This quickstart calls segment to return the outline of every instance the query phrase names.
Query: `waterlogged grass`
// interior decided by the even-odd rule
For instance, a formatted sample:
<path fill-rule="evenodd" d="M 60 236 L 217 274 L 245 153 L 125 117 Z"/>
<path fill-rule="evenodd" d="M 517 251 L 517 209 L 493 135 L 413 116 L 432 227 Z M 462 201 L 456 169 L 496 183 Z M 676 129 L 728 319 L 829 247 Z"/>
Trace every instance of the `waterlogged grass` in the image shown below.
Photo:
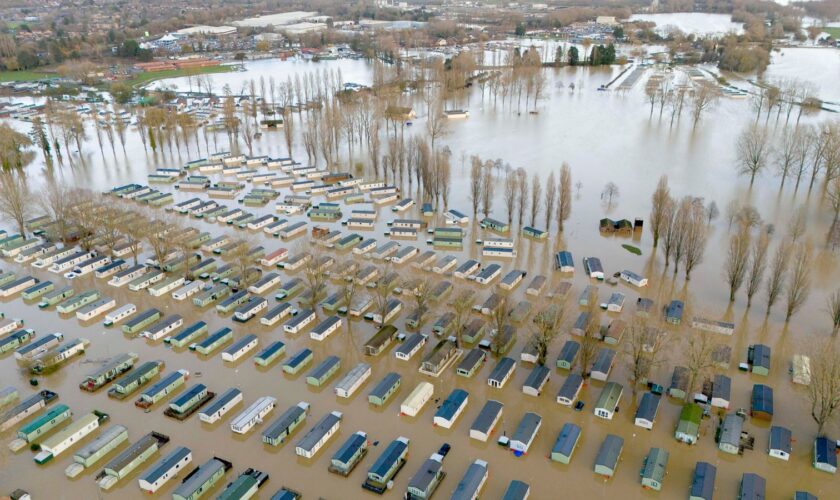
<path fill-rule="evenodd" d="M 622 244 L 622 247 L 629 252 L 634 254 L 637 255 L 641 255 L 642 253 L 641 249 L 632 245 L 626 244 Z"/>
<path fill-rule="evenodd" d="M 833 37 L 835 40 L 840 39 L 840 27 L 824 27 L 826 28 L 821 29 Z"/>
<path fill-rule="evenodd" d="M 147 84 L 153 81 L 164 79 L 183 77 L 205 74 L 223 73 L 232 71 L 233 66 L 219 65 L 217 66 L 211 66 L 196 68 L 169 70 L 150 72 L 143 72 L 138 74 L 133 78 L 125 81 L 132 86 L 138 86 Z"/>
<path fill-rule="evenodd" d="M 0 82 L 10 82 L 33 81 L 40 80 L 48 77 L 48 74 L 32 71 L 2 71 L 0 74 Z"/>

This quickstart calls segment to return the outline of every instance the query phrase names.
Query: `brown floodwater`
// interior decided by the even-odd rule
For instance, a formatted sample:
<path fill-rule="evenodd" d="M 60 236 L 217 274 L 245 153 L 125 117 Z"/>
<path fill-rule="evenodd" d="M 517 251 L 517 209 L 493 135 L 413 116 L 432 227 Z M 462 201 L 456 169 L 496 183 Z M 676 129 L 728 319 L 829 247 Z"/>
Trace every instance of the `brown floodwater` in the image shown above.
<path fill-rule="evenodd" d="M 179 444 L 191 448 L 196 466 L 215 455 L 234 462 L 225 483 L 250 466 L 272 476 L 258 497 L 266 499 L 283 485 L 302 491 L 306 498 L 365 498 L 373 495 L 360 487 L 368 468 L 392 439 L 404 435 L 411 440 L 409 459 L 386 498 L 398 498 L 421 463 L 445 441 L 453 445 L 443 464 L 447 475 L 435 497 L 448 497 L 473 459 L 487 460 L 490 476 L 481 496 L 498 499 L 513 478 L 530 483 L 532 498 L 685 498 L 695 462 L 703 460 L 718 466 L 717 497 L 735 499 L 741 474 L 754 471 L 767 479 L 768 498 L 788 498 L 799 488 L 829 499 L 836 479 L 810 467 L 811 444 L 817 428 L 809 416 L 804 390 L 789 381 L 790 357 L 830 330 L 824 301 L 838 280 L 836 256 L 824 248 L 824 236 L 831 218 L 819 187 L 794 193 L 790 182 L 780 192 L 778 180 L 766 171 L 752 188 L 735 172 L 734 136 L 753 116 L 748 100 L 723 100 L 693 131 L 687 115 L 672 128 L 666 119 L 649 119 L 641 84 L 623 94 L 596 91 L 619 71 L 572 68 L 552 72 L 538 115 L 514 112 L 481 100 L 476 88 L 469 99 L 470 118 L 453 122 L 443 142 L 454 152 L 451 206 L 470 213 L 468 168 L 461 170 L 460 152 L 504 160 L 544 178 L 564 161 L 571 163 L 576 195 L 564 235 L 540 242 L 517 237 L 518 256 L 502 268 L 528 270 L 529 276 L 512 295 L 515 302 L 528 297 L 523 292 L 531 276 L 543 273 L 551 279 L 548 290 L 561 279 L 552 269 L 552 254 L 563 247 L 573 251 L 578 266 L 561 336 L 550 346 L 548 360 L 552 365 L 577 314 L 576 297 L 587 283 L 579 264 L 584 256 L 600 256 L 608 273 L 630 268 L 652 279 L 642 291 L 622 285 L 614 287 L 628 296 L 622 318 L 631 318 L 637 296 L 654 297 L 659 308 L 675 297 L 687 301 L 686 318 L 696 313 L 737 323 L 735 336 L 715 338 L 733 347 L 731 409 L 748 408 L 752 383 L 767 383 L 775 389 L 775 424 L 790 427 L 796 440 L 790 462 L 781 462 L 767 456 L 768 424 L 749 420 L 744 428 L 756 437 L 755 449 L 737 457 L 718 452 L 714 442 L 715 418 L 704 420 L 701 439 L 696 446 L 681 445 L 672 437 L 682 404 L 664 399 L 653 432 L 633 426 L 635 403 L 626 389 L 617 418 L 604 422 L 591 412 L 603 383 L 593 381 L 581 392 L 586 408 L 580 413 L 557 404 L 554 398 L 567 373 L 555 369 L 541 397 L 525 396 L 520 389 L 531 367 L 523 362 L 503 390 L 493 389 L 486 384 L 493 360 L 471 379 L 456 376 L 452 366 L 437 380 L 418 374 L 419 354 L 410 363 L 395 359 L 392 348 L 374 360 L 361 354 L 361 346 L 376 329 L 359 320 L 322 342 L 311 341 L 306 333 L 291 336 L 253 321 L 243 325 L 219 316 L 213 308 L 199 311 L 191 304 L 113 288 L 90 276 L 72 281 L 77 290 L 95 287 L 121 304 L 129 303 L 184 315 L 185 325 L 202 318 L 212 330 L 229 325 L 237 336 L 256 332 L 262 346 L 280 338 L 287 343 L 287 357 L 304 346 L 314 350 L 315 361 L 297 377 L 285 376 L 278 362 L 268 369 L 256 369 L 249 356 L 235 364 L 223 363 L 218 354 L 206 359 L 192 352 L 169 349 L 165 344 L 127 338 L 116 328 L 104 329 L 100 318 L 86 325 L 25 303 L 19 298 L 5 301 L 0 308 L 9 317 L 21 317 L 41 335 L 59 330 L 68 338 L 86 337 L 92 342 L 86 354 L 41 380 L 41 387 L 56 391 L 77 417 L 97 408 L 128 428 L 131 442 L 152 429 L 172 437 L 164 452 Z M 792 210 L 803 203 L 809 212 L 808 235 L 816 244 L 812 295 L 788 327 L 783 324 L 783 303 L 765 319 L 763 290 L 748 311 L 743 290 L 734 304 L 729 305 L 722 272 L 728 228 L 723 216 L 713 223 L 705 257 L 687 285 L 680 273 L 675 279 L 653 250 L 647 229 L 638 241 L 599 235 L 597 223 L 602 216 L 647 219 L 650 194 L 661 174 L 669 174 L 673 194 L 702 196 L 723 209 L 731 198 L 751 202 L 776 229 L 772 249 L 782 236 Z M 137 352 L 141 361 L 163 359 L 167 371 L 184 368 L 193 374 L 186 387 L 199 381 L 218 394 L 235 385 L 243 391 L 246 400 L 221 422 L 209 427 L 195 416 L 181 422 L 163 416 L 166 401 L 146 413 L 127 401 L 109 400 L 104 389 L 92 394 L 79 390 L 78 383 L 99 361 L 123 352 Z M 24 487 L 36 498 L 141 498 L 136 479 L 156 457 L 108 492 L 100 492 L 93 479 L 107 459 L 71 481 L 63 473 L 78 445 L 44 466 L 36 466 L 28 449 L 15 454 L 0 446 L 0 492 Z M 193 145 L 189 155 L 147 154 L 133 135 L 127 156 L 101 158 L 93 137 L 85 147 L 86 164 L 56 169 L 55 176 L 68 184 L 102 190 L 128 182 L 143 182 L 156 167 L 179 165 L 198 156 Z M 485 401 L 491 397 L 505 403 L 504 415 L 495 435 L 512 433 L 524 413 L 532 410 L 543 416 L 543 425 L 528 455 L 517 458 L 500 446 L 468 439 L 468 429 Z M 420 380 L 430 380 L 441 401 L 455 387 L 469 391 L 470 404 L 450 431 L 432 426 L 432 403 L 415 418 L 399 417 L 399 404 Z M 347 437 L 360 429 L 378 444 L 347 479 L 327 472 L 330 457 Z M 261 443 L 260 432 L 283 411 L 300 401 L 311 403 L 311 415 L 289 442 L 275 449 Z M 312 461 L 296 457 L 293 444 L 323 415 L 335 409 L 344 414 L 340 430 Z M 259 396 L 276 396 L 278 408 L 246 437 L 234 436 L 228 425 L 231 418 Z M 622 435 L 626 443 L 615 478 L 606 481 L 591 472 L 598 447 L 606 434 Z M 668 474 L 660 493 L 642 490 L 638 473 L 651 446 L 669 450 Z M 564 422 L 576 422 L 584 431 L 573 460 L 567 467 L 546 458 Z M 372 376 L 349 401 L 338 399 L 331 390 L 336 381 L 360 360 L 373 364 Z M 759 377 L 737 371 L 737 363 L 745 360 L 748 346 L 759 341 L 774 348 L 770 377 Z M 380 378 L 392 370 L 403 375 L 402 388 L 383 410 L 368 405 L 366 396 Z M 673 342 L 654 380 L 667 386 L 689 335 L 697 335 L 685 326 L 670 330 Z M 342 369 L 325 387 L 316 391 L 305 383 L 306 372 L 331 353 L 341 357 Z M 0 380 L 28 395 L 28 379 L 10 354 L 0 359 Z M 419 205 L 398 215 L 383 207 L 375 231 L 355 231 L 385 243 L 385 221 L 395 217 L 419 217 Z M 286 153 L 281 132 L 265 133 L 253 153 L 282 156 Z M 470 241 L 487 236 L 471 221 L 463 250 L 449 251 L 460 259 L 480 258 L 480 247 Z M 622 193 L 610 210 L 603 206 L 598 194 L 608 180 L 617 183 Z M 257 235 L 267 250 L 305 248 L 305 238 L 284 242 Z M 528 338 L 528 325 L 520 325 L 518 340 L 509 355 L 517 359 Z M 239 233 L 225 226 L 189 219 L 201 231 Z M 618 359 L 609 379 L 626 384 L 627 369 Z M 492 215 L 506 220 L 499 185 Z M 27 169 L 35 186 L 43 180 L 41 165 Z M 423 131 L 424 105 L 417 103 L 419 117 L 410 130 Z M 622 242 L 638 245 L 644 254 L 638 257 L 621 248 Z M 160 490 L 158 496 L 170 496 L 183 474 Z M 49 272 L 29 269 L 37 278 L 65 281 Z M 442 309 L 436 306 L 422 329 L 426 334 Z M 414 241 L 400 240 L 426 251 L 425 234 Z M 473 285 L 481 302 L 492 289 Z M 601 284 L 600 301 L 607 300 L 611 287 Z M 174 191 L 177 202 L 196 195 Z M 23 272 L 15 264 L 4 261 L 3 268 Z M 397 268 L 402 273 L 416 272 L 407 264 Z M 272 213 L 270 204 L 251 212 Z M 219 149 L 225 149 L 225 134 L 219 134 Z M 405 300 L 404 319 L 412 303 Z M 294 157 L 305 160 L 302 149 Z"/>

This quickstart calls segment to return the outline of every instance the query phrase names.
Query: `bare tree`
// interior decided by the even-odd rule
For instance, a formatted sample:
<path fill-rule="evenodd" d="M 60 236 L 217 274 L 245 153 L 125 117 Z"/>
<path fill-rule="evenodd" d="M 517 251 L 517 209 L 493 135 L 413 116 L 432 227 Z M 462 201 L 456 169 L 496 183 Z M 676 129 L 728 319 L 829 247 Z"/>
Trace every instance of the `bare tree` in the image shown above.
<path fill-rule="evenodd" d="M 601 193 L 601 198 L 608 210 L 612 208 L 614 199 L 616 199 L 620 196 L 620 192 L 618 186 L 614 183 L 610 181 L 604 187 Z"/>
<path fill-rule="evenodd" d="M 827 300 L 827 309 L 832 321 L 832 336 L 837 336 L 838 331 L 840 331 L 840 290 L 836 290 Z"/>
<path fill-rule="evenodd" d="M 797 128 L 790 130 L 787 127 L 781 131 L 778 142 L 779 146 L 774 155 L 777 173 L 781 178 L 781 187 L 783 187 L 786 180 L 795 169 L 798 156 L 798 150 L 802 141 L 803 131 Z"/>
<path fill-rule="evenodd" d="M 386 317 L 388 303 L 396 285 L 395 280 L 385 279 L 385 278 L 390 272 L 391 267 L 390 263 L 387 263 L 379 268 L 379 277 L 375 283 L 374 292 L 376 311 L 384 321 L 385 315 Z"/>
<path fill-rule="evenodd" d="M 32 209 L 33 198 L 30 192 L 27 180 L 23 171 L 8 170 L 4 169 L 0 171 L 0 215 L 14 222 L 17 226 L 18 231 L 22 236 L 26 237 L 26 231 L 25 222 L 31 213 Z"/>
<path fill-rule="evenodd" d="M 565 162 L 561 165 L 561 171 L 559 185 L 559 194 L 557 207 L 558 231 L 563 232 L 564 222 L 570 217 L 571 211 L 572 195 L 571 191 L 572 185 L 572 179 L 570 166 Z"/>
<path fill-rule="evenodd" d="M 666 175 L 662 175 L 658 181 L 656 189 L 652 195 L 651 199 L 652 205 L 650 216 L 650 226 L 653 237 L 653 247 L 657 248 L 661 234 L 664 232 L 667 221 L 666 217 L 668 206 L 671 202 L 670 190 L 668 184 L 668 179 Z"/>
<path fill-rule="evenodd" d="M 706 212 L 701 200 L 696 198 L 691 206 L 690 212 L 687 222 L 684 249 L 682 257 L 685 270 L 685 279 L 689 281 L 691 272 L 703 259 L 706 245 L 708 230 L 706 223 Z"/>
<path fill-rule="evenodd" d="M 743 131 L 739 136 L 736 144 L 739 166 L 739 174 L 750 176 L 750 185 L 752 186 L 755 178 L 766 166 L 772 151 L 767 130 L 762 126 L 751 125 Z"/>
<path fill-rule="evenodd" d="M 518 194 L 518 176 L 514 174 L 514 172 L 509 169 L 505 173 L 504 196 L 504 200 L 507 213 L 508 223 L 511 224 L 512 222 Z"/>
<path fill-rule="evenodd" d="M 546 231 L 550 231 L 551 224 L 557 198 L 557 186 L 553 170 L 549 175 L 546 183 L 545 198 L 545 223 Z"/>
<path fill-rule="evenodd" d="M 716 85 L 710 82 L 703 82 L 694 89 L 691 100 L 693 127 L 695 129 L 703 114 L 714 107 L 720 98 L 720 90 Z"/>
<path fill-rule="evenodd" d="M 316 306 L 326 289 L 326 285 L 328 278 L 323 259 L 326 255 L 321 245 L 312 244 L 306 245 L 301 244 L 300 251 L 311 256 L 306 261 L 302 269 L 303 278 L 309 299 L 307 306 L 317 313 Z"/>
<path fill-rule="evenodd" d="M 429 309 L 429 303 L 431 299 L 431 293 L 433 289 L 433 284 L 429 276 L 423 275 L 419 280 L 417 285 L 414 290 L 412 296 L 415 304 L 415 308 L 417 315 L 417 324 L 421 326 Z"/>
<path fill-rule="evenodd" d="M 840 352 L 835 341 L 826 339 L 816 343 L 811 350 L 810 361 L 811 379 L 808 388 L 808 398 L 811 405 L 811 415 L 818 427 L 817 434 L 821 437 L 825 428 L 835 416 L 840 404 L 840 361 Z"/>
<path fill-rule="evenodd" d="M 784 241 L 779 244 L 771 264 L 770 274 L 767 286 L 767 309 L 766 314 L 769 315 L 770 311 L 780 295 L 784 291 L 786 278 L 787 268 L 791 253 L 791 245 Z"/>
<path fill-rule="evenodd" d="M 483 166 L 480 158 L 476 156 L 472 156 L 471 159 L 470 182 L 470 197 L 473 209 L 473 215 L 476 216 L 482 199 L 483 188 L 482 185 L 484 177 L 482 172 Z"/>
<path fill-rule="evenodd" d="M 491 340 L 491 351 L 499 355 L 503 349 L 504 334 L 505 328 L 509 323 L 512 307 L 509 303 L 507 297 L 502 297 L 497 307 L 492 314 L 492 320 L 494 328 L 494 333 Z"/>
<path fill-rule="evenodd" d="M 483 169 L 481 186 L 482 190 L 481 195 L 481 199 L 482 211 L 485 217 L 488 217 L 492 209 L 492 205 L 495 188 L 495 183 L 492 171 L 492 162 L 487 161 L 485 164 Z"/>
<path fill-rule="evenodd" d="M 542 366 L 545 365 L 547 354 L 550 346 L 560 332 L 560 328 L 565 308 L 556 306 L 554 307 L 547 307 L 535 315 L 534 320 L 534 330 L 530 340 L 532 346 L 536 349 L 538 357 L 537 363 Z"/>
<path fill-rule="evenodd" d="M 708 224 L 711 224 L 713 220 L 714 220 L 721 214 L 715 201 L 711 201 L 706 210 L 706 216 Z"/>
<path fill-rule="evenodd" d="M 743 227 L 731 236 L 728 249 L 727 258 L 724 265 L 724 272 L 729 288 L 729 301 L 734 302 L 736 293 L 742 285 L 749 265 L 750 234 L 748 229 Z"/>
<path fill-rule="evenodd" d="M 242 137 L 248 150 L 249 156 L 253 156 L 253 147 L 255 138 L 254 137 L 255 132 L 252 121 L 250 117 L 252 110 L 252 105 L 249 101 L 245 101 L 242 106 L 242 113 L 244 118 L 241 122 L 242 132 Z"/>
<path fill-rule="evenodd" d="M 40 208 L 54 223 L 53 229 L 56 239 L 62 242 L 67 242 L 71 225 L 71 221 L 69 220 L 72 200 L 70 191 L 65 184 L 58 182 L 53 179 L 49 179 L 44 189 L 39 193 L 38 200 Z"/>
<path fill-rule="evenodd" d="M 674 268 L 674 275 L 678 273 L 680 263 L 682 263 L 686 252 L 688 248 L 689 237 L 693 220 L 692 215 L 694 211 L 695 198 L 688 196 L 684 196 L 680 201 L 675 214 L 673 222 L 669 227 L 671 237 L 675 267 Z"/>
<path fill-rule="evenodd" d="M 588 380 L 592 364 L 594 361 L 598 351 L 598 347 L 600 326 L 600 309 L 595 306 L 591 299 L 589 304 L 593 304 L 589 309 L 590 315 L 590 321 L 584 330 L 582 336 L 578 339 L 580 343 L 580 347 L 577 361 L 581 371 L 581 376 L 584 381 Z"/>
<path fill-rule="evenodd" d="M 662 355 L 667 339 L 665 331 L 659 328 L 648 325 L 644 318 L 634 318 L 626 328 L 623 356 L 627 367 L 629 384 L 634 398 L 636 397 L 639 385 L 646 383 L 655 369 L 665 362 Z"/>
<path fill-rule="evenodd" d="M 714 344 L 710 339 L 708 334 L 700 332 L 689 337 L 688 342 L 688 348 L 686 352 L 686 365 L 689 375 L 689 380 L 685 398 L 690 399 L 695 387 L 697 381 L 702 379 L 714 366 L 713 351 L 714 353 Z"/>
<path fill-rule="evenodd" d="M 470 289 L 465 288 L 454 291 L 453 297 L 449 304 L 454 314 L 454 318 L 453 323 L 456 340 L 456 344 L 459 348 L 462 343 L 462 335 L 473 304 L 473 294 Z"/>
<path fill-rule="evenodd" d="M 749 273 L 747 280 L 747 307 L 751 307 L 752 298 L 761 286 L 766 268 L 766 262 L 769 243 L 769 238 L 766 230 L 761 230 L 759 237 L 755 240 L 751 251 Z"/>
<path fill-rule="evenodd" d="M 536 219 L 539 212 L 542 195 L 542 188 L 540 178 L 538 174 L 534 173 L 531 180 L 531 190 L 530 213 L 530 226 L 535 227 L 536 223 Z"/>
<path fill-rule="evenodd" d="M 802 244 L 794 256 L 791 271 L 791 278 L 790 283 L 787 289 L 787 301 L 785 322 L 789 322 L 791 318 L 801 307 L 807 299 L 810 292 L 811 278 L 811 258 L 812 250 L 809 244 Z"/>
<path fill-rule="evenodd" d="M 796 243 L 804 234 L 807 228 L 807 209 L 805 205 L 800 205 L 795 210 L 788 222 L 787 234 L 791 242 L 792 243 Z"/>

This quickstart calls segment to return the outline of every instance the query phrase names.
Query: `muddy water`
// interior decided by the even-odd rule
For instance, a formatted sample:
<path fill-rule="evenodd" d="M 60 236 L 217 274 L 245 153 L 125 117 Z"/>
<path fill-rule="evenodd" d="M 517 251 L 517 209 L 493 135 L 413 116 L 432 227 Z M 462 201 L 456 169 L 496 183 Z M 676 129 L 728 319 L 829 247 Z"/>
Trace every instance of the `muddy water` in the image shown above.
<path fill-rule="evenodd" d="M 679 401 L 663 401 L 653 432 L 632 426 L 635 405 L 627 390 L 615 421 L 605 422 L 590 413 L 603 384 L 595 381 L 581 393 L 587 407 L 579 414 L 556 404 L 553 398 L 567 374 L 556 369 L 542 396 L 533 399 L 519 391 L 531 367 L 522 363 L 503 390 L 492 389 L 484 382 L 492 369 L 492 360 L 471 381 L 455 375 L 451 366 L 440 379 L 428 379 L 417 372 L 419 357 L 408 363 L 394 359 L 392 349 L 373 361 L 359 353 L 374 327 L 358 320 L 320 344 L 306 335 L 287 336 L 278 328 L 266 328 L 253 320 L 244 326 L 218 316 L 214 310 L 198 311 L 193 305 L 112 288 L 88 276 L 73 282 L 78 290 L 95 286 L 120 304 L 129 303 L 184 315 L 186 324 L 201 318 L 213 329 L 230 325 L 238 335 L 257 332 L 262 346 L 280 338 L 288 343 L 287 357 L 304 346 L 315 351 L 314 365 L 331 353 L 342 357 L 342 370 L 324 389 L 314 390 L 305 383 L 307 369 L 294 379 L 284 375 L 278 363 L 266 370 L 256 370 L 249 357 L 230 367 L 218 354 L 205 360 L 191 352 L 177 352 L 160 343 L 126 339 L 118 330 L 61 318 L 15 299 L 1 305 L 6 315 L 22 317 L 41 334 L 54 331 L 92 340 L 87 354 L 42 380 L 42 387 L 56 390 L 77 416 L 97 408 L 129 428 L 131 441 L 152 429 L 172 436 L 172 443 L 192 448 L 196 465 L 216 454 L 235 463 L 227 481 L 249 466 L 268 472 L 272 478 L 259 496 L 266 499 L 283 484 L 302 491 L 308 498 L 361 498 L 370 494 L 359 488 L 367 469 L 389 442 L 402 434 L 411 439 L 410 458 L 387 497 L 397 498 L 424 459 L 446 441 L 454 446 L 443 465 L 448 474 L 436 496 L 448 497 L 473 458 L 488 460 L 490 475 L 483 497 L 498 498 L 512 478 L 529 482 L 534 498 L 685 497 L 695 461 L 706 460 L 718 466 L 717 492 L 720 498 L 735 498 L 741 473 L 756 472 L 768 479 L 768 498 L 787 498 L 801 488 L 828 499 L 833 477 L 810 468 L 810 446 L 816 429 L 808 416 L 803 390 L 790 384 L 788 370 L 791 357 L 816 336 L 824 335 L 829 325 L 823 302 L 837 280 L 836 258 L 821 249 L 815 260 L 814 287 L 809 301 L 788 328 L 783 326 L 780 305 L 766 320 L 762 304 L 746 312 L 743 295 L 730 308 L 720 273 L 728 227 L 720 220 L 714 222 L 705 258 L 687 286 L 680 275 L 675 280 L 652 250 L 648 232 L 637 242 L 599 236 L 596 221 L 605 215 L 617 218 L 647 217 L 649 197 L 660 174 L 668 173 L 674 195 L 692 194 L 716 201 L 722 209 L 732 197 L 752 201 L 781 236 L 792 208 L 804 202 L 809 208 L 809 234 L 820 247 L 829 219 L 818 191 L 794 193 L 789 185 L 779 192 L 778 181 L 766 173 L 750 191 L 733 167 L 732 137 L 753 117 L 746 101 L 725 101 L 693 131 L 686 117 L 671 129 L 666 118 L 649 120 L 640 85 L 624 96 L 595 91 L 617 71 L 589 72 L 574 69 L 553 74 L 538 115 L 518 114 L 481 100 L 477 90 L 469 99 L 470 118 L 454 122 L 444 142 L 452 149 L 454 167 L 451 206 L 469 212 L 467 172 L 460 169 L 460 152 L 502 159 L 545 177 L 565 159 L 572 165 L 574 180 L 581 182 L 563 238 L 540 242 L 518 239 L 518 258 L 502 267 L 526 269 L 530 274 L 512 297 L 521 301 L 530 275 L 547 274 L 555 284 L 560 278 L 551 271 L 552 254 L 559 248 L 570 248 L 579 264 L 584 256 L 600 256 L 608 273 L 627 268 L 647 275 L 653 283 L 641 293 L 663 305 L 673 298 L 686 299 L 688 312 L 737 322 L 736 335 L 718 339 L 733 347 L 731 409 L 748 407 L 752 383 L 767 383 L 775 389 L 775 424 L 791 427 L 796 440 L 792 460 L 787 464 L 766 457 L 769 426 L 753 420 L 745 426 L 756 438 L 756 449 L 736 458 L 716 451 L 713 422 L 705 419 L 701 443 L 690 448 L 672 438 L 680 409 Z M 234 413 L 215 426 L 202 425 L 195 416 L 181 423 L 163 416 L 164 402 L 145 415 L 129 401 L 110 400 L 103 391 L 89 395 L 76 387 L 84 375 L 98 365 L 84 362 L 103 359 L 122 352 L 138 352 L 141 360 L 164 359 L 168 370 L 184 368 L 194 374 L 189 383 L 202 382 L 217 394 L 234 385 L 244 390 L 246 406 L 264 394 L 278 398 L 278 407 L 267 419 L 268 423 L 297 401 L 309 401 L 312 411 L 306 425 L 278 449 L 263 445 L 259 435 L 265 423 L 244 437 L 234 437 L 227 425 Z M 44 467 L 36 467 L 28 450 L 12 456 L 3 448 L 5 464 L 0 470 L 2 490 L 25 487 L 37 498 L 140 498 L 136 473 L 108 493 L 100 493 L 93 480 L 97 467 L 72 481 L 62 474 L 77 446 Z M 102 161 L 93 140 L 86 148 L 87 164 L 55 172 L 65 182 L 99 190 L 130 181 L 144 182 L 147 174 L 159 166 L 178 165 L 196 156 L 194 144 L 190 156 L 147 156 L 135 137 L 126 159 Z M 524 412 L 535 411 L 543 416 L 543 426 L 528 455 L 517 458 L 494 443 L 482 444 L 468 438 L 469 426 L 488 397 L 505 403 L 504 419 L 496 432 L 511 435 Z M 420 380 L 431 380 L 440 399 L 458 386 L 470 392 L 470 404 L 451 431 L 432 427 L 434 405 L 429 404 L 417 418 L 398 417 L 399 404 Z M 359 429 L 380 443 L 347 479 L 326 472 L 329 459 L 347 437 Z M 323 415 L 335 409 L 344 412 L 341 430 L 312 461 L 294 455 L 294 443 Z M 665 447 L 672 453 L 663 491 L 658 494 L 640 489 L 638 471 L 650 446 Z M 616 476 L 607 482 L 591 473 L 601 439 L 609 433 L 623 436 L 626 444 Z M 571 466 L 560 466 L 546 458 L 564 422 L 581 424 L 584 432 Z M 737 363 L 745 359 L 747 346 L 758 341 L 773 346 L 772 375 L 767 379 L 737 372 Z M 359 361 L 373 362 L 373 375 L 350 401 L 338 400 L 331 391 L 335 382 Z M 369 407 L 366 394 L 390 370 L 403 375 L 403 386 L 385 409 Z M 666 386 L 691 330 L 677 327 L 667 364 L 657 371 L 656 381 Z M 0 360 L 0 379 L 25 390 L 28 377 L 20 373 L 11 355 Z M 254 154 L 285 155 L 281 133 L 265 133 Z M 464 250 L 453 252 L 461 261 L 481 254 L 470 241 L 488 236 L 470 222 Z M 608 209 L 599 200 L 600 189 L 610 179 L 622 190 L 616 206 Z M 578 313 L 573 301 L 588 282 L 578 268 L 566 318 L 570 324 Z M 384 208 L 375 231 L 357 231 L 384 241 L 385 222 L 396 215 Z M 304 247 L 305 237 L 287 242 L 262 239 L 267 250 Z M 617 286 L 627 297 L 624 319 L 630 318 L 638 290 Z M 238 233 L 225 226 L 190 220 L 200 230 Z M 517 358 L 527 338 L 527 325 L 520 325 L 518 342 L 509 355 Z M 610 379 L 626 383 L 626 369 L 617 360 Z M 622 249 L 620 243 L 638 244 L 644 254 L 638 258 Z M 568 333 L 564 333 L 551 347 L 548 358 L 552 363 Z M 493 216 L 505 220 L 500 185 Z M 422 130 L 424 109 L 418 104 L 414 130 Z M 435 308 L 422 330 L 427 333 L 441 309 Z M 36 165 L 28 169 L 35 184 L 43 174 Z M 177 479 L 159 493 L 165 497 L 175 490 Z M 602 284 L 600 299 L 606 301 L 611 287 Z M 193 197 L 194 193 L 176 193 L 176 202 Z M 418 206 L 398 217 L 418 217 Z M 37 274 L 41 279 L 63 280 L 43 271 Z M 480 289 L 476 299 L 483 301 L 491 289 Z M 427 249 L 422 236 L 410 244 Z M 270 213 L 271 205 L 251 212 Z M 577 81 L 575 93 L 566 87 Z M 399 272 L 414 272 L 406 264 Z"/>

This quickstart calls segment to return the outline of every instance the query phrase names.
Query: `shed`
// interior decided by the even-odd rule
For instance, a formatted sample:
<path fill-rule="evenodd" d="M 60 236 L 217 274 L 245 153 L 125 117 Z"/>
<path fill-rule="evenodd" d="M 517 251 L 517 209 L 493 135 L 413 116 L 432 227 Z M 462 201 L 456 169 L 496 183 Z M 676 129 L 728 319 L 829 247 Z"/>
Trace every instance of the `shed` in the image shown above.
<path fill-rule="evenodd" d="M 623 449 L 624 442 L 623 438 L 609 433 L 605 438 L 600 447 L 595 461 L 594 468 L 594 473 L 608 477 L 612 477 L 614 474 Z"/>
<path fill-rule="evenodd" d="M 572 373 L 568 376 L 561 387 L 557 395 L 557 403 L 562 405 L 571 407 L 575 402 L 583 385 L 583 379 L 581 375 Z"/>
<path fill-rule="evenodd" d="M 754 344 L 748 348 L 748 362 L 751 368 L 751 372 L 757 375 L 769 376 L 771 357 L 771 350 L 769 346 L 762 344 Z"/>
<path fill-rule="evenodd" d="M 600 394 L 594 410 L 595 416 L 606 419 L 611 420 L 618 409 L 618 405 L 623 392 L 623 387 L 621 384 L 614 382 L 610 382 L 605 385 Z"/>
<path fill-rule="evenodd" d="M 738 500 L 765 500 L 766 496 L 765 490 L 766 488 L 766 482 L 764 478 L 754 473 L 743 473 L 739 489 Z"/>
<path fill-rule="evenodd" d="M 527 412 L 520 421 L 510 441 L 510 449 L 518 456 L 522 454 L 527 454 L 529 448 L 536 437 L 542 423 L 542 417 L 536 413 Z"/>
<path fill-rule="evenodd" d="M 522 389 L 523 393 L 533 396 L 538 396 L 541 394 L 542 390 L 549 381 L 551 370 L 542 365 L 536 365 L 529 374 L 524 383 Z"/>
<path fill-rule="evenodd" d="M 716 467 L 706 462 L 700 462 L 696 463 L 692 478 L 689 497 L 689 500 L 713 500 L 716 475 Z"/>
<path fill-rule="evenodd" d="M 695 444 L 699 436 L 700 425 L 703 412 L 702 408 L 698 405 L 694 403 L 688 403 L 683 406 L 675 433 L 675 438 L 679 441 L 689 444 Z"/>
<path fill-rule="evenodd" d="M 569 370 L 573 367 L 580 349 L 580 343 L 573 340 L 567 340 L 564 344 L 556 361 L 557 368 Z"/>
<path fill-rule="evenodd" d="M 643 394 L 635 415 L 635 425 L 644 428 L 648 430 L 652 430 L 658 410 L 661 397 L 649 392 Z"/>
<path fill-rule="evenodd" d="M 743 418 L 736 414 L 727 414 L 724 418 L 717 432 L 718 449 L 726 453 L 737 455 L 741 450 L 740 442 L 743 425 Z"/>
<path fill-rule="evenodd" d="M 770 430 L 768 449 L 768 454 L 772 457 L 778 458 L 782 460 L 788 461 L 792 450 L 791 444 L 792 440 L 792 434 L 790 430 L 784 427 L 778 426 L 772 426 Z"/>
<path fill-rule="evenodd" d="M 488 400 L 484 405 L 470 427 L 470 438 L 485 442 L 494 431 L 496 426 L 502 415 L 504 406 L 501 402 L 494 400 Z"/>
<path fill-rule="evenodd" d="M 661 490 L 669 457 L 669 453 L 665 450 L 661 448 L 651 448 L 645 459 L 640 473 L 641 477 L 641 483 L 643 487 L 652 489 L 657 491 Z"/>
<path fill-rule="evenodd" d="M 772 420 L 774 411 L 773 396 L 773 390 L 768 386 L 761 384 L 754 384 L 751 397 L 751 416 L 755 418 L 766 420 Z"/>
<path fill-rule="evenodd" d="M 824 436 L 821 436 L 815 439 L 813 450 L 813 465 L 815 469 L 833 474 L 837 472 L 837 445 L 835 441 Z"/>
<path fill-rule="evenodd" d="M 581 428 L 575 424 L 567 422 L 563 426 L 552 449 L 550 456 L 551 460 L 566 464 L 569 464 L 572 458 L 581 434 Z"/>

